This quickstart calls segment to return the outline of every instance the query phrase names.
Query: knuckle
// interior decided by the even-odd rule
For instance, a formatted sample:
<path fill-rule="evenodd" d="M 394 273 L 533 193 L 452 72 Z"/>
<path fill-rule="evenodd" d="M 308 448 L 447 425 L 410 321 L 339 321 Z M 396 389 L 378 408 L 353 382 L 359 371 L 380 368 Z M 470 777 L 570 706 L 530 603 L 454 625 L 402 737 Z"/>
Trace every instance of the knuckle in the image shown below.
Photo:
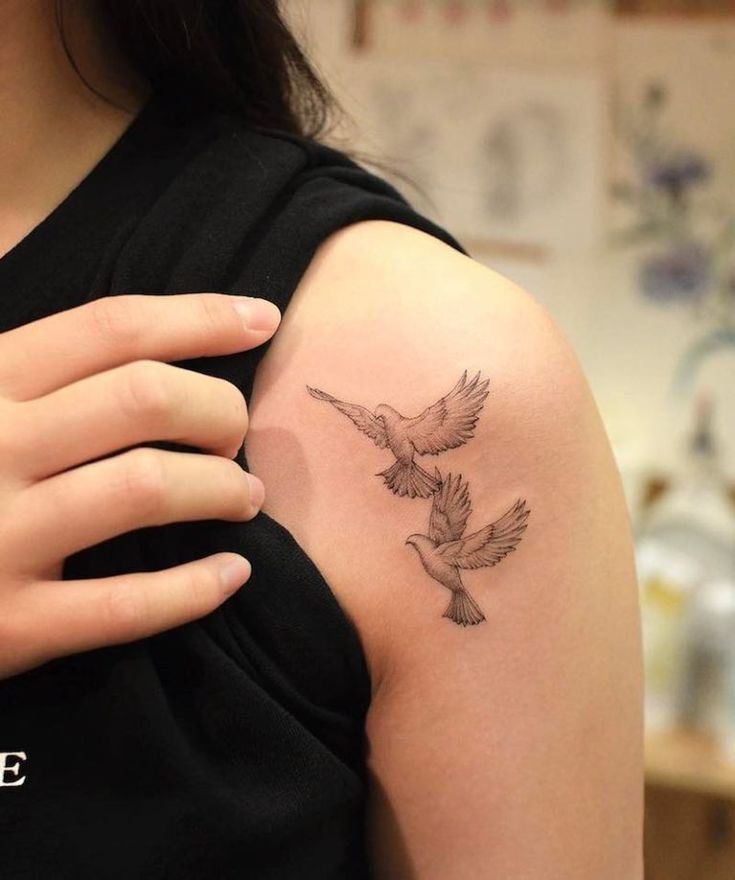
<path fill-rule="evenodd" d="M 229 297 L 225 294 L 213 293 L 203 293 L 198 298 L 198 305 L 199 313 L 197 320 L 204 336 L 209 338 L 214 333 L 220 332 L 224 329 L 230 328 L 235 320 L 239 321 Z"/>
<path fill-rule="evenodd" d="M 42 663 L 50 659 L 47 646 L 39 636 L 39 620 L 37 615 L 31 615 L 17 596 L 12 598 L 6 595 L 0 617 L 0 677 L 17 674 Z"/>
<path fill-rule="evenodd" d="M 120 580 L 108 587 L 102 600 L 102 614 L 106 624 L 103 628 L 117 638 L 131 638 L 142 633 L 145 627 L 148 612 L 145 600 L 144 591 L 134 589 L 131 583 L 126 580 Z"/>
<path fill-rule="evenodd" d="M 22 404 L 5 400 L 0 400 L 0 460 L 4 471 L 15 467 L 22 456 L 28 456 L 28 433 L 26 429 L 26 420 L 24 416 L 26 412 Z"/>
<path fill-rule="evenodd" d="M 107 343 L 126 350 L 136 350 L 143 333 L 143 327 L 137 317 L 140 307 L 141 296 L 133 294 L 117 296 L 106 296 L 88 303 L 88 317 L 90 324 L 90 329 L 93 334 L 100 337 Z"/>
<path fill-rule="evenodd" d="M 119 406 L 126 417 L 151 427 L 161 428 L 167 420 L 172 408 L 172 395 L 164 364 L 151 360 L 141 360 L 128 365 L 121 371 L 122 379 L 118 393 Z"/>
<path fill-rule="evenodd" d="M 187 568 L 182 573 L 182 587 L 187 616 L 192 617 L 199 616 L 211 608 L 213 604 L 213 600 L 216 601 L 222 596 L 216 571 L 207 566 L 196 565 Z"/>
<path fill-rule="evenodd" d="M 145 447 L 140 447 L 129 451 L 120 456 L 122 472 L 121 478 L 118 485 L 122 503 L 129 509 L 148 518 L 160 516 L 164 513 L 166 494 L 166 477 L 162 454 L 157 450 Z"/>
<path fill-rule="evenodd" d="M 24 650 L 29 650 L 28 633 L 23 633 L 17 622 L 16 615 L 9 613 L 9 609 L 4 607 L 3 613 L 0 617 L 0 671 L 12 668 L 13 662 L 17 663 L 19 659 L 18 655 L 20 647 L 24 645 Z"/>

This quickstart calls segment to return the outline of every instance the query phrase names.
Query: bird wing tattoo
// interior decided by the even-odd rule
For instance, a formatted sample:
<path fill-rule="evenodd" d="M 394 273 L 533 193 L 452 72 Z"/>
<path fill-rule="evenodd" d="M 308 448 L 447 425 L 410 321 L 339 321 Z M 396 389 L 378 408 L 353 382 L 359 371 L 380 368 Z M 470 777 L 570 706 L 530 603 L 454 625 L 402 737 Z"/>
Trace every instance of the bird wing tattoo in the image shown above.
<path fill-rule="evenodd" d="M 488 394 L 489 379 L 479 382 L 479 371 L 468 384 L 466 369 L 459 381 L 449 393 L 427 408 L 418 416 L 407 421 L 407 435 L 418 454 L 437 454 L 449 449 L 460 446 L 473 436 L 479 413 Z"/>
<path fill-rule="evenodd" d="M 395 458 L 393 464 L 379 474 L 394 495 L 432 500 L 427 534 L 413 533 L 404 543 L 412 545 L 427 574 L 452 594 L 443 616 L 464 627 L 478 624 L 486 619 L 482 610 L 463 583 L 460 570 L 494 566 L 516 549 L 526 528 L 530 512 L 524 499 L 519 499 L 496 520 L 463 538 L 469 516 L 472 511 L 468 485 L 461 474 L 442 476 L 437 467 L 433 476 L 414 460 L 414 455 L 437 454 L 462 445 L 473 437 L 479 414 L 488 395 L 489 379 L 481 380 L 479 370 L 469 382 L 465 370 L 456 385 L 443 397 L 415 417 L 406 417 L 387 404 L 379 403 L 374 412 L 360 405 L 342 401 L 319 389 L 305 386 L 312 397 L 329 403 L 348 418 L 379 447 L 389 449 Z"/>
<path fill-rule="evenodd" d="M 461 474 L 453 477 L 450 472 L 443 480 L 439 471 L 435 469 L 437 480 L 440 484 L 432 499 L 432 507 L 427 535 L 416 533 L 408 537 L 406 543 L 412 545 L 427 573 L 452 594 L 443 616 L 464 627 L 477 625 L 486 619 L 482 609 L 462 581 L 461 570 L 495 565 L 517 546 L 526 527 L 526 521 L 530 512 L 525 506 L 525 500 L 520 499 L 495 522 L 466 537 L 462 537 L 471 508 L 467 482 L 463 481 Z"/>
<path fill-rule="evenodd" d="M 525 504 L 525 499 L 518 499 L 499 519 L 463 539 L 454 540 L 444 546 L 437 548 L 437 552 L 450 564 L 463 569 L 476 569 L 482 567 L 495 565 L 516 548 L 527 525 L 526 521 L 530 513 Z"/>
<path fill-rule="evenodd" d="M 369 436 L 379 448 L 386 448 L 388 444 L 388 439 L 385 427 L 368 409 L 359 405 L 344 402 L 325 392 L 307 385 L 308 391 L 314 398 L 329 402 L 338 410 L 351 419 L 358 429 Z"/>
<path fill-rule="evenodd" d="M 453 478 L 450 472 L 443 480 L 438 468 L 434 468 L 437 481 L 442 487 L 434 494 L 428 530 L 428 535 L 435 544 L 442 544 L 459 539 L 465 530 L 468 517 L 471 512 L 467 481 L 463 483 L 461 473 Z"/>

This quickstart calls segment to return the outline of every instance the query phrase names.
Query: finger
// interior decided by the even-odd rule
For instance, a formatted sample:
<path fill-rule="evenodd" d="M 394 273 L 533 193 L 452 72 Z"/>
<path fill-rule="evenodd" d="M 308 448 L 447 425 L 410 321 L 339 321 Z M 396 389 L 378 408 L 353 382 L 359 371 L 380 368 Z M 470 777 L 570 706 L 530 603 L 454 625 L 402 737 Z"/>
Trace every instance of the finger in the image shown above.
<path fill-rule="evenodd" d="M 174 441 L 221 455 L 228 455 L 233 448 L 242 444 L 248 425 L 247 406 L 242 394 L 231 382 L 153 360 L 146 360 L 124 365 L 80 380 L 34 400 L 16 404 L 13 438 L 9 441 L 16 451 L 16 471 L 29 482 L 37 481 L 93 459 L 149 441 Z M 34 448 L 34 456 L 29 458 L 24 451 Z M 53 441 L 40 443 L 38 437 Z"/>
<path fill-rule="evenodd" d="M 17 494 L 13 500 L 4 540 L 10 540 L 17 558 L 29 560 L 24 575 L 46 570 L 74 553 L 121 534 L 140 528 L 168 523 L 212 519 L 244 521 L 253 517 L 262 504 L 264 493 L 262 481 L 243 470 L 236 462 L 220 457 L 140 447 L 57 475 L 27 488 Z"/>
<path fill-rule="evenodd" d="M 70 383 L 131 361 L 146 359 L 173 361 L 234 353 L 260 345 L 274 334 L 281 315 L 274 304 L 262 299 L 213 293 L 198 293 L 161 296 L 136 294 L 105 297 L 44 318 L 0 334 L 0 394 L 12 400 L 25 401 L 49 393 Z M 234 305 L 242 305 L 248 314 L 243 317 Z"/>
<path fill-rule="evenodd" d="M 15 613 L 15 631 L 23 634 L 23 643 L 14 647 L 12 654 L 3 650 L 4 660 L 18 656 L 17 666 L 32 668 L 53 658 L 143 638 L 199 618 L 217 608 L 227 597 L 221 574 L 224 569 L 241 559 L 241 568 L 230 573 L 229 588 L 231 593 L 250 577 L 250 562 L 235 554 L 222 553 L 157 572 L 134 573 L 105 578 L 62 581 L 40 581 L 20 588 L 15 604 L 23 608 Z M 16 674 L 23 670 L 16 668 L 9 673 Z"/>

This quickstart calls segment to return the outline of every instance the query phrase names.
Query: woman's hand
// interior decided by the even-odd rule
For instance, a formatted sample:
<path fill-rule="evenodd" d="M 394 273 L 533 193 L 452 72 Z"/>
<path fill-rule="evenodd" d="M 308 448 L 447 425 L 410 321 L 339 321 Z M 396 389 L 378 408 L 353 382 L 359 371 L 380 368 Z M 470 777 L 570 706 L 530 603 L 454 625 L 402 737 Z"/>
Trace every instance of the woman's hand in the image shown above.
<path fill-rule="evenodd" d="M 248 520 L 258 512 L 264 496 L 263 484 L 231 460 L 241 445 L 249 422 L 243 394 L 231 383 L 174 366 L 165 362 L 228 354 L 256 347 L 271 337 L 281 319 L 277 307 L 265 300 L 208 293 L 164 296 L 130 295 L 107 297 L 0 334 L 0 680 L 61 656 L 136 639 L 188 622 L 211 611 L 250 576 L 250 566 L 234 554 L 220 554 L 162 571 L 74 581 L 61 579 L 64 560 L 72 554 L 126 532 L 153 525 L 204 519 Z M 166 439 L 203 449 L 200 455 L 129 446 Z M 237 565 L 224 584 L 220 576 L 224 566 Z"/>

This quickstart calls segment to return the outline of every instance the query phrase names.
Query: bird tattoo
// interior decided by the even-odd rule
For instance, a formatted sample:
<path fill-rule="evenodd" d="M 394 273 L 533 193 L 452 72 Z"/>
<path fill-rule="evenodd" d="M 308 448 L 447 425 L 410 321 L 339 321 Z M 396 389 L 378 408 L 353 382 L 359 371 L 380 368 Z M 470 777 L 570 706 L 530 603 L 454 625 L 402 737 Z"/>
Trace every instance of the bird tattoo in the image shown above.
<path fill-rule="evenodd" d="M 342 401 L 319 389 L 306 386 L 310 395 L 319 400 L 327 401 L 347 417 L 380 448 L 389 448 L 396 460 L 391 466 L 375 475 L 382 476 L 387 487 L 395 494 L 401 496 L 428 498 L 439 489 L 440 481 L 425 470 L 414 459 L 415 455 L 437 454 L 462 445 L 473 436 L 479 413 L 488 394 L 489 380 L 480 381 L 480 371 L 468 383 L 466 370 L 452 390 L 415 417 L 406 417 L 387 404 L 380 403 L 373 412 L 360 405 Z"/>
<path fill-rule="evenodd" d="M 486 619 L 480 607 L 464 586 L 461 577 L 461 570 L 494 566 L 516 548 L 526 527 L 530 512 L 524 499 L 518 499 L 500 518 L 466 537 L 462 537 L 471 509 L 467 482 L 463 482 L 461 473 L 453 478 L 450 473 L 442 480 L 440 472 L 435 468 L 435 479 L 440 485 L 433 498 L 428 530 L 428 535 L 413 534 L 405 541 L 414 547 L 427 573 L 452 593 L 451 598 L 443 616 L 464 627 L 478 624 Z"/>

